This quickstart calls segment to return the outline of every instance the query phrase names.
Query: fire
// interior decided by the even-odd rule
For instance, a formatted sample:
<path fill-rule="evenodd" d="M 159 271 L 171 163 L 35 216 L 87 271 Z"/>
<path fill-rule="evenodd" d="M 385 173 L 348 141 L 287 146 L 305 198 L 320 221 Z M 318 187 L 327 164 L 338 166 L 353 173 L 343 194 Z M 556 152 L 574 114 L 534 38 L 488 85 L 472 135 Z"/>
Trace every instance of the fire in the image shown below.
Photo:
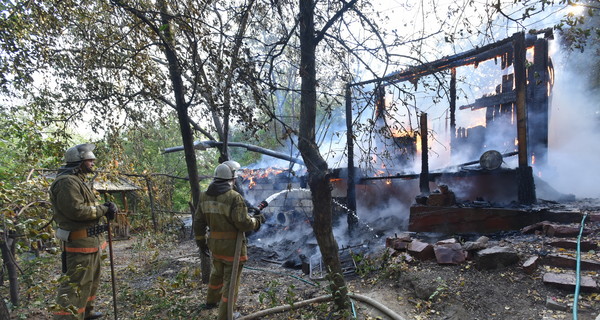
<path fill-rule="evenodd" d="M 254 182 L 254 177 L 250 176 L 248 177 L 249 183 L 248 188 L 252 189 L 256 184 L 255 180 Z"/>
<path fill-rule="evenodd" d="M 271 168 L 259 169 L 242 169 L 240 175 L 244 180 L 248 182 L 248 188 L 252 189 L 257 183 L 257 179 L 263 179 L 274 176 L 278 175 L 286 171 L 285 169 L 275 168 L 269 167 Z"/>

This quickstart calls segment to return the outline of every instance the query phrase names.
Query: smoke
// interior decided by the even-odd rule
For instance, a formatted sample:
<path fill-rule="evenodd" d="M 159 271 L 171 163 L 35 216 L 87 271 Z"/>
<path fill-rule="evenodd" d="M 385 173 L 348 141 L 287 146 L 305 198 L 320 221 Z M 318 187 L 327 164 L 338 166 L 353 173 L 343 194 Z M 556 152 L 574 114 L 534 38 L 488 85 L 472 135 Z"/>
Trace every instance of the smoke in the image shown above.
<path fill-rule="evenodd" d="M 588 48 L 583 52 L 572 52 L 559 48 L 559 41 L 554 41 L 551 46 L 555 53 L 551 55 L 554 63 L 556 78 L 552 92 L 549 131 L 549 164 L 547 168 L 542 168 L 542 178 L 548 182 L 560 192 L 573 194 L 579 197 L 600 197 L 600 191 L 594 178 L 600 177 L 600 132 L 600 89 L 592 87 L 591 83 L 598 82 L 592 78 L 597 76 L 598 55 L 595 48 Z"/>

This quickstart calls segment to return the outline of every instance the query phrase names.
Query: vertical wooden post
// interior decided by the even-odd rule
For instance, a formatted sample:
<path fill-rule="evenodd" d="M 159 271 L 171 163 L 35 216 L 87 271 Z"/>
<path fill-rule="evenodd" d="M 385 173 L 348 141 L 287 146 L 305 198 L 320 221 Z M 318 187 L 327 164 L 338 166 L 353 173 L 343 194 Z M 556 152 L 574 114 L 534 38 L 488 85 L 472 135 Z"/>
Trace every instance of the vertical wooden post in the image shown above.
<path fill-rule="evenodd" d="M 154 231 L 157 231 L 158 228 L 157 223 L 155 212 L 153 196 L 152 188 L 152 184 L 150 179 L 148 176 L 144 176 L 147 185 L 149 198 L 151 210 L 152 219 L 153 223 Z M 192 212 L 192 216 L 193 218 L 193 214 Z"/>
<path fill-rule="evenodd" d="M 534 62 L 532 70 L 529 75 L 529 88 L 528 92 L 531 97 L 531 103 L 528 107 L 528 121 L 529 145 L 531 149 L 531 153 L 535 158 L 535 162 L 531 166 L 538 167 L 544 166 L 547 162 L 548 138 L 549 114 L 548 110 L 549 102 L 549 84 L 550 78 L 548 74 L 549 61 L 548 54 L 548 41 L 545 39 L 537 39 L 534 46 Z"/>
<path fill-rule="evenodd" d="M 347 175 L 347 205 L 349 210 L 347 220 L 349 232 L 352 232 L 358 224 L 358 219 L 356 209 L 356 188 L 354 160 L 354 139 L 352 123 L 353 121 L 351 95 L 351 88 L 349 84 L 346 85 L 345 100 L 346 113 L 347 141 L 348 154 Z"/>
<path fill-rule="evenodd" d="M 420 177 L 420 191 L 422 195 L 427 195 L 430 193 L 429 182 L 428 154 L 428 134 L 427 117 L 427 113 L 421 113 L 420 117 L 421 137 L 421 151 L 422 149 L 421 159 L 422 165 Z"/>
<path fill-rule="evenodd" d="M 450 91 L 450 129 L 451 135 L 450 142 L 451 154 L 454 147 L 455 147 L 454 142 L 456 138 L 457 133 L 456 132 L 456 68 L 451 68 Z"/>
<path fill-rule="evenodd" d="M 517 170 L 518 190 L 518 199 L 520 203 L 526 204 L 530 204 L 534 203 L 536 199 L 532 172 L 532 168 L 529 165 L 528 160 L 529 156 L 527 146 L 527 116 L 526 93 L 526 57 L 525 36 L 523 32 L 513 35 L 514 55 L 514 71 L 515 79 L 516 101 L 517 130 L 518 146 L 518 162 L 519 166 Z"/>

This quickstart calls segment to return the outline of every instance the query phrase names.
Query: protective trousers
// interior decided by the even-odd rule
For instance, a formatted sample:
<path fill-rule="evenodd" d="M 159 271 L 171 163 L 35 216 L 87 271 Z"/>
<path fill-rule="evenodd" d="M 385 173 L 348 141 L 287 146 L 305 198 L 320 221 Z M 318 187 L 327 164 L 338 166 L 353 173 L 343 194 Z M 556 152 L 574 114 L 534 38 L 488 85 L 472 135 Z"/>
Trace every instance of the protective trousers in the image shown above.
<path fill-rule="evenodd" d="M 57 310 L 54 314 L 54 319 L 61 320 L 71 320 L 75 319 L 82 320 L 86 312 L 91 312 L 98 287 L 99 287 L 100 274 L 101 250 L 91 253 L 67 252 L 67 271 L 64 278 L 59 287 L 56 303 L 63 310 Z"/>
<path fill-rule="evenodd" d="M 227 320 L 227 314 L 229 290 L 231 276 L 233 269 L 233 265 L 230 263 L 225 263 L 219 260 L 213 259 L 212 262 L 212 268 L 209 281 L 206 304 L 219 304 L 218 320 Z M 242 263 L 239 266 L 235 288 L 235 296 L 234 300 L 237 300 L 237 294 L 238 294 L 242 268 Z M 235 304 L 235 301 L 231 302 Z"/>

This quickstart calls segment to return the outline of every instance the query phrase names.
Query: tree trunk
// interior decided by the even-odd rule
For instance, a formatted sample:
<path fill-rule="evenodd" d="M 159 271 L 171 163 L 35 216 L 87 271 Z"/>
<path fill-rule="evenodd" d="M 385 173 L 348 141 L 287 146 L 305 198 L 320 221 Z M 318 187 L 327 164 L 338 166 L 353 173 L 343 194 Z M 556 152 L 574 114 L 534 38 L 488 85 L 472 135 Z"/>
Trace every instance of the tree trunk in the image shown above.
<path fill-rule="evenodd" d="M 338 245 L 333 235 L 332 226 L 332 197 L 327 164 L 322 157 L 319 152 L 315 137 L 316 109 L 317 102 L 316 91 L 316 65 L 315 67 L 317 41 L 315 37 L 314 22 L 313 0 L 299 0 L 300 8 L 299 22 L 300 28 L 301 63 L 300 68 L 301 82 L 301 102 L 299 136 L 299 149 L 307 167 L 309 179 L 308 183 L 312 194 L 314 219 L 313 228 L 323 259 L 328 271 L 328 278 L 337 308 L 340 310 L 349 308 L 350 304 L 347 295 L 347 288 L 343 276 L 338 250 Z"/>
<path fill-rule="evenodd" d="M 0 242 L 0 248 L 2 255 L 3 260 L 8 274 L 10 289 L 10 300 L 13 305 L 19 305 L 19 285 L 18 280 L 17 267 L 14 260 L 14 239 L 7 235 L 6 242 L 4 241 Z"/>
<path fill-rule="evenodd" d="M 196 157 L 193 143 L 194 139 L 192 130 L 189 122 L 188 111 L 189 104 L 185 101 L 183 80 L 179 61 L 175 51 L 175 47 L 170 30 L 169 16 L 165 11 L 166 7 L 165 3 L 161 1 L 159 5 L 161 9 L 163 25 L 169 26 L 164 29 L 164 37 L 168 42 L 164 44 L 164 53 L 169 64 L 169 73 L 171 82 L 173 86 L 173 93 L 175 98 L 178 121 L 180 125 L 180 129 L 189 179 L 193 206 L 197 207 L 200 193 L 199 178 L 198 174 Z M 194 214 L 192 211 L 192 219 Z"/>

